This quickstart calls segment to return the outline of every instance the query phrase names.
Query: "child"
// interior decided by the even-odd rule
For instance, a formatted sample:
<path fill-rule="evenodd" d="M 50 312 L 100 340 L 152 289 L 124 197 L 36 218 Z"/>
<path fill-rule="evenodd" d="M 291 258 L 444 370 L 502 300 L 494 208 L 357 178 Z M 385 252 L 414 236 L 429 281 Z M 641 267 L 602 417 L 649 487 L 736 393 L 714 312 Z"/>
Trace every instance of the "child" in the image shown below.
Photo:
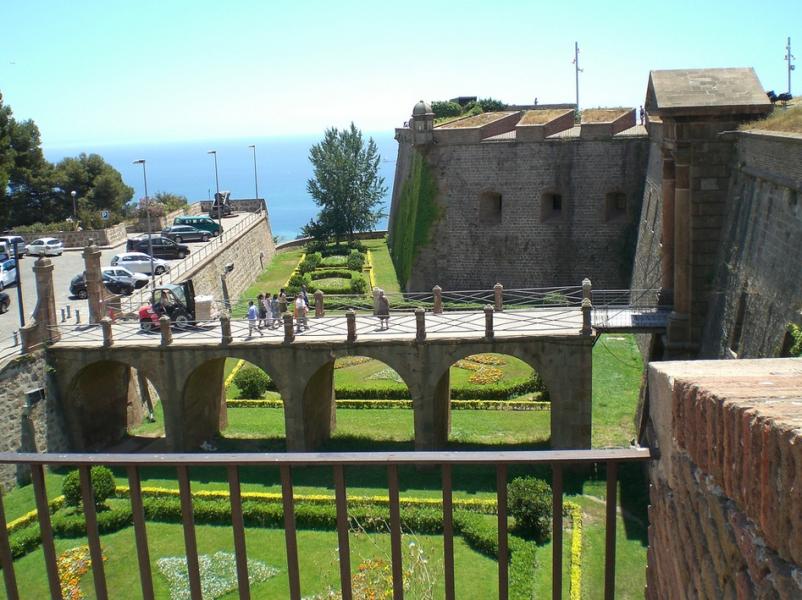
<path fill-rule="evenodd" d="M 248 316 L 248 320 L 249 328 L 248 338 L 252 337 L 254 330 L 259 331 L 261 337 L 263 335 L 262 330 L 258 328 L 257 322 L 258 314 L 257 309 L 254 305 L 253 300 L 249 300 Z"/>
<path fill-rule="evenodd" d="M 257 302 L 258 322 L 257 326 L 261 331 L 261 328 L 267 326 L 267 314 L 264 305 L 264 295 L 260 293 L 257 297 Z"/>

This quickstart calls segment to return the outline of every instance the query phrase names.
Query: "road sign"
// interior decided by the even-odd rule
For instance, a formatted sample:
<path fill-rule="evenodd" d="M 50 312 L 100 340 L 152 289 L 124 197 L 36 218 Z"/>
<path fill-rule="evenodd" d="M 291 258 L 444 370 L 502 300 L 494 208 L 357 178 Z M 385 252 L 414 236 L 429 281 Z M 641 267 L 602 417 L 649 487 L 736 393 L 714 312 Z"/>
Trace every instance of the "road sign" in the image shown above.
<path fill-rule="evenodd" d="M 110 216 L 110 212 L 107 210 L 102 210 L 101 212 L 101 216 L 102 220 L 109 220 Z"/>

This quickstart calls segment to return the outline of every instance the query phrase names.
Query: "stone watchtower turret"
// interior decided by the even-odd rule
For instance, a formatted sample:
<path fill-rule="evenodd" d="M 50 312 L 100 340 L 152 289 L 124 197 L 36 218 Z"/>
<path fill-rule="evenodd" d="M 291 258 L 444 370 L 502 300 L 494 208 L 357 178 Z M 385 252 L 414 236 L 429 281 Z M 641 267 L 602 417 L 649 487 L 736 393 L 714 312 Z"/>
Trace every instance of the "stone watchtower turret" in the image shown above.
<path fill-rule="evenodd" d="M 410 127 L 413 133 L 413 145 L 419 145 L 430 144 L 433 140 L 434 114 L 429 103 L 422 100 L 415 104 L 410 122 Z"/>

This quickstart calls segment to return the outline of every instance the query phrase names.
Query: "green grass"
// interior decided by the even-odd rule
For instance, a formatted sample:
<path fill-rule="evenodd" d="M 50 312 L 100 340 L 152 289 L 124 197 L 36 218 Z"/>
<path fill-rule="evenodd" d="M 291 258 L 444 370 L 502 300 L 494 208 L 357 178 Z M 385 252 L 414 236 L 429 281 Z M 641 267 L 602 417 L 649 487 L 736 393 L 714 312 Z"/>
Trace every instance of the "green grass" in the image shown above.
<path fill-rule="evenodd" d="M 376 286 L 388 293 L 399 293 L 401 289 L 394 265 L 388 248 L 386 239 L 363 240 L 365 247 L 370 250 L 373 268 L 373 272 Z"/>
<path fill-rule="evenodd" d="M 328 587 L 339 588 L 339 568 L 336 556 L 337 536 L 335 532 L 299 530 L 297 536 L 302 596 L 326 592 Z M 253 586 L 251 590 L 253 598 L 282 599 L 290 597 L 283 530 L 248 528 L 246 538 L 249 559 L 259 560 L 280 570 L 277 576 Z M 135 546 L 133 528 L 128 528 L 102 537 L 103 550 L 107 560 L 104 565 L 109 590 L 113 599 L 123 590 L 125 599 L 141 598 L 138 570 L 132 562 L 132 550 Z M 497 562 L 469 548 L 462 538 L 457 537 L 454 544 L 456 569 L 456 592 L 458 597 L 497 597 Z M 156 598 L 170 598 L 167 581 L 157 568 L 156 562 L 160 557 L 185 556 L 182 528 L 179 524 L 148 523 L 147 528 L 154 585 Z M 42 551 L 38 549 L 14 563 L 21 598 L 49 598 Z M 352 573 L 356 573 L 362 560 L 376 558 L 389 559 L 390 548 L 389 534 L 362 534 L 350 535 Z M 405 536 L 401 538 L 404 550 L 408 552 L 409 542 L 414 541 L 424 549 L 429 573 L 435 578 L 434 598 L 443 598 L 442 559 L 442 538 L 438 536 Z M 233 553 L 233 539 L 230 527 L 204 525 L 195 527 L 199 554 L 212 554 L 220 550 Z M 81 589 L 89 599 L 95 597 L 91 571 L 81 578 Z M 57 553 L 85 543 L 86 539 L 56 540 Z M 232 600 L 238 597 L 235 590 L 220 598 Z M 2 590 L 0 598 L 6 597 Z"/>
<path fill-rule="evenodd" d="M 776 105 L 772 113 L 764 119 L 753 121 L 740 125 L 738 129 L 745 130 L 760 130 L 773 131 L 802 134 L 802 104 L 797 103 L 785 109 Z"/>

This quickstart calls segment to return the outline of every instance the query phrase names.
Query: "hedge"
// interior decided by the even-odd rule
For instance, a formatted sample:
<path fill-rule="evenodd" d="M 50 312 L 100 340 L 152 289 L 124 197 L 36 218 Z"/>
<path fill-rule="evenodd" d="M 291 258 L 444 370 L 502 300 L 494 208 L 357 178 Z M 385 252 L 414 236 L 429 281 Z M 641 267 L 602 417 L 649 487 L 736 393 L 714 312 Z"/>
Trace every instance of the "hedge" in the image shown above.
<path fill-rule="evenodd" d="M 352 271 L 345 269 L 339 269 L 332 268 L 328 269 L 320 269 L 310 273 L 310 278 L 312 281 L 320 279 L 331 278 L 351 279 L 354 275 Z"/>
<path fill-rule="evenodd" d="M 504 400 L 511 399 L 524 394 L 541 392 L 541 400 L 548 401 L 548 395 L 539 376 L 536 373 L 533 377 L 510 385 L 501 384 L 483 387 L 474 386 L 468 387 L 455 387 L 451 389 L 451 400 Z M 335 394 L 340 397 L 351 399 L 410 399 L 409 392 L 406 387 L 374 387 L 366 385 L 362 385 L 358 387 L 336 387 Z"/>
<path fill-rule="evenodd" d="M 513 411 L 547 411 L 551 409 L 550 402 L 535 401 L 497 400 L 451 400 L 451 410 L 490 410 Z M 412 400 L 376 400 L 354 399 L 336 400 L 336 407 L 343 409 L 367 409 L 371 410 L 384 409 L 413 409 Z M 283 400 L 257 399 L 228 399 L 226 403 L 228 408 L 283 408 Z"/>

